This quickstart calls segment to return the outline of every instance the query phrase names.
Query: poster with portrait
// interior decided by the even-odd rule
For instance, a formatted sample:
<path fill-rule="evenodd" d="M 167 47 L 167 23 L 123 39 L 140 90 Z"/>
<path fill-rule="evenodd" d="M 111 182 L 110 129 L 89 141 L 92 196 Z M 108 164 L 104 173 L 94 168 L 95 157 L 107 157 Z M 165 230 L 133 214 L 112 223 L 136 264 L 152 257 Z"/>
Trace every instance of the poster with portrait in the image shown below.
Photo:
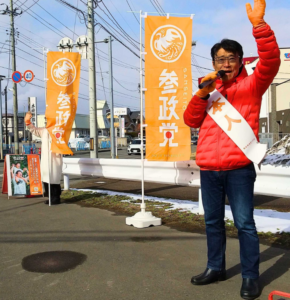
<path fill-rule="evenodd" d="M 22 195 L 27 196 L 42 195 L 43 193 L 42 187 L 39 155 L 6 155 L 5 165 L 7 182 L 7 188 L 8 196 L 20 196 Z M 3 193 L 3 186 L 2 191 Z"/>

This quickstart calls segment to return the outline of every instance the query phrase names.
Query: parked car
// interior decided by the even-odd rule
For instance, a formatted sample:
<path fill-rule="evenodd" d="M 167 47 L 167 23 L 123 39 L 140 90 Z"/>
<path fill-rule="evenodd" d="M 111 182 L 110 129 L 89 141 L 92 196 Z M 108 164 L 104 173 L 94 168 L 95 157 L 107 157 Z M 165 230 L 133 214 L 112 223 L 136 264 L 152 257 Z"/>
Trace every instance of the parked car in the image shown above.
<path fill-rule="evenodd" d="M 191 144 L 193 145 L 197 145 L 198 141 L 198 136 L 192 136 L 191 139 Z"/>
<path fill-rule="evenodd" d="M 128 146 L 127 151 L 128 151 L 128 155 L 135 154 L 133 153 L 138 154 L 138 153 L 141 154 L 141 139 L 134 139 L 136 140 L 132 140 Z M 146 151 L 146 145 L 145 147 L 146 142 L 147 141 L 143 140 L 143 151 L 144 155 Z"/>

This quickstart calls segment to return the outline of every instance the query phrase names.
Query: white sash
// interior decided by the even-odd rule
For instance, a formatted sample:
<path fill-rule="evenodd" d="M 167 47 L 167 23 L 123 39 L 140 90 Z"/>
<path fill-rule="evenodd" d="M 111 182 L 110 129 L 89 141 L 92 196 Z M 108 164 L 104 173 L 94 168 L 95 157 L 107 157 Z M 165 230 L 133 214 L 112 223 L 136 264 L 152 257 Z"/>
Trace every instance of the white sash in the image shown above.
<path fill-rule="evenodd" d="M 258 165 L 262 161 L 265 156 L 267 148 L 267 144 L 260 144 L 257 140 L 255 135 L 251 127 L 241 115 L 227 100 L 220 92 L 216 91 L 211 94 L 209 99 L 206 111 L 211 117 L 220 127 L 232 140 L 242 151 L 246 156 L 247 158 Z"/>

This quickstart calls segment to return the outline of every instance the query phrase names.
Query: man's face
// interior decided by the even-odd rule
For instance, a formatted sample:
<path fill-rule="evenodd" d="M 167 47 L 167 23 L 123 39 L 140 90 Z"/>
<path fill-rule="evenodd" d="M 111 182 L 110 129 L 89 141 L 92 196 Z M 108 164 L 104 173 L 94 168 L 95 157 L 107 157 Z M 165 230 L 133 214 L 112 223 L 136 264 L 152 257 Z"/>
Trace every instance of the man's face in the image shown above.
<path fill-rule="evenodd" d="M 216 71 L 223 70 L 227 73 L 222 77 L 222 81 L 225 82 L 230 80 L 234 78 L 238 75 L 241 65 L 240 58 L 236 54 L 227 51 L 222 48 L 216 53 L 215 58 L 213 62 L 213 66 L 215 70 Z"/>
<path fill-rule="evenodd" d="M 20 167 L 20 163 L 17 163 L 16 166 L 19 170 Z"/>
<path fill-rule="evenodd" d="M 18 172 L 17 175 L 18 178 L 21 178 L 22 176 L 22 172 Z"/>

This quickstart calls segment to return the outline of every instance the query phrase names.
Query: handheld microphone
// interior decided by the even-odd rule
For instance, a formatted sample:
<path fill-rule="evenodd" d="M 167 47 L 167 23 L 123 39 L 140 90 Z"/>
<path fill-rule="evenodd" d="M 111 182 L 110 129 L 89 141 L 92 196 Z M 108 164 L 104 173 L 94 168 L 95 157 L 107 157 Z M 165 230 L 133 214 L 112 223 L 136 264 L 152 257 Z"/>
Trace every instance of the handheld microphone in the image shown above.
<path fill-rule="evenodd" d="M 209 80 L 205 81 L 198 86 L 199 89 L 202 89 L 207 86 L 214 82 L 217 79 L 219 79 L 223 77 L 226 73 L 224 70 L 220 70 L 219 72 L 218 70 L 217 77 L 217 78 L 213 80 Z"/>

